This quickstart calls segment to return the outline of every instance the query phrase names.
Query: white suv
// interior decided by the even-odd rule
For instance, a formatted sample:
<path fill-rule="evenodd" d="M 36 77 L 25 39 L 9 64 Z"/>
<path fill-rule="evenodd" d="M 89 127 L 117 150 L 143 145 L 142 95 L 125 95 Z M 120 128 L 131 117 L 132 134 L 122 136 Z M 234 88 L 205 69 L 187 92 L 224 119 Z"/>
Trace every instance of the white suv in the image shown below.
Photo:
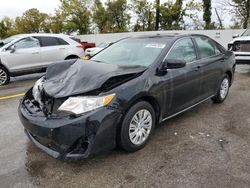
<path fill-rule="evenodd" d="M 228 50 L 229 50 L 233 51 L 235 55 L 236 63 L 241 64 L 250 64 L 250 29 L 247 29 L 244 33 L 240 35 L 236 35 L 234 36 L 234 40 L 229 43 L 228 46 Z"/>
<path fill-rule="evenodd" d="M 57 34 L 23 34 L 10 37 L 4 40 L 0 41 L 0 85 L 8 84 L 11 76 L 16 76 L 33 73 L 44 72 L 49 65 L 56 61 L 72 59 L 79 58 L 83 58 L 84 54 L 83 46 L 79 43 L 74 40 L 67 35 Z"/>

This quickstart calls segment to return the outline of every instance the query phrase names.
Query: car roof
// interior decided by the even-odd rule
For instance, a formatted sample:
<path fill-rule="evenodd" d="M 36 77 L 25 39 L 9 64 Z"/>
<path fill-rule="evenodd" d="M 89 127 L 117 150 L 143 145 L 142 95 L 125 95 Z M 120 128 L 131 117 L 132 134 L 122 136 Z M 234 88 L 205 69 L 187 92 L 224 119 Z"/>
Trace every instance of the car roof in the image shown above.
<path fill-rule="evenodd" d="M 71 36 L 63 34 L 58 34 L 44 33 L 31 33 L 29 34 L 20 34 L 12 36 L 14 37 L 19 37 L 34 36 L 45 36 L 50 37 L 48 36 L 53 37 L 68 37 L 68 38 Z"/>

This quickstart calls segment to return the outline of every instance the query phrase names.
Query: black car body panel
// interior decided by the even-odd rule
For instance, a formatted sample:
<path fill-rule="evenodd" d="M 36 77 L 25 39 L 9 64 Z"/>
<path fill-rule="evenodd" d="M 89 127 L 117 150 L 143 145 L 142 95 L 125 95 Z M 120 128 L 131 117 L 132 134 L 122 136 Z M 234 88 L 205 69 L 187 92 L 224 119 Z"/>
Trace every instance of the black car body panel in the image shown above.
<path fill-rule="evenodd" d="M 197 59 L 193 62 L 180 69 L 170 69 L 163 73 L 159 73 L 159 69 L 166 58 L 173 45 L 178 41 L 187 38 L 192 39 L 196 48 L 195 37 L 207 37 L 202 35 L 186 35 L 169 37 L 156 35 L 155 38 L 160 37 L 168 42 L 162 52 L 157 58 L 153 64 L 148 67 L 136 66 L 120 66 L 91 61 L 87 62 L 74 60 L 52 66 L 47 70 L 46 79 L 44 86 L 44 91 L 53 101 L 51 104 L 54 109 L 46 113 L 39 106 L 32 96 L 32 91 L 27 92 L 20 104 L 19 109 L 19 115 L 22 122 L 28 135 L 37 146 L 53 156 L 59 158 L 85 158 L 100 152 L 115 148 L 117 144 L 117 136 L 123 116 L 132 105 L 141 100 L 147 101 L 154 107 L 158 123 L 201 102 L 215 94 L 219 88 L 220 83 L 224 75 L 228 74 L 231 79 L 231 85 L 233 80 L 235 65 L 235 61 L 233 53 L 226 50 L 210 38 L 212 43 L 220 49 L 221 53 L 208 58 L 202 59 L 197 51 Z M 117 94 L 108 106 L 76 116 L 66 113 L 60 113 L 56 111 L 59 105 L 69 97 L 74 96 L 84 96 L 93 95 L 102 96 L 113 93 Z"/>

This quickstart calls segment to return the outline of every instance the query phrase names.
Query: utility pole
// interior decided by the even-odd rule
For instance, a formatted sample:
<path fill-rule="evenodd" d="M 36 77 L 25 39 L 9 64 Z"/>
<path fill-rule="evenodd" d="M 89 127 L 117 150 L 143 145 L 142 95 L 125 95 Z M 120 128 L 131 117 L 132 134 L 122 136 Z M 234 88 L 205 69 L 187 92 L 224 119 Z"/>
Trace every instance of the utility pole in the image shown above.
<path fill-rule="evenodd" d="M 156 22 L 155 29 L 156 31 L 159 30 L 160 15 L 160 0 L 156 0 Z"/>

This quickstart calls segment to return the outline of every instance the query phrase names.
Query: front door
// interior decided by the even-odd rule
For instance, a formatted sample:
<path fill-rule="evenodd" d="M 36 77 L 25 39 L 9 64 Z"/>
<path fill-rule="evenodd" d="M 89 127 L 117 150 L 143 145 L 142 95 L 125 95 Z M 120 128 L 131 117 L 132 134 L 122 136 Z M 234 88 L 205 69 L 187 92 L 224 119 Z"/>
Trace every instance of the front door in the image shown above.
<path fill-rule="evenodd" d="M 18 71 L 30 69 L 37 67 L 41 60 L 40 51 L 40 45 L 38 40 L 34 38 L 30 37 L 29 37 L 22 39 L 14 44 L 5 51 L 2 57 L 3 61 L 7 64 L 8 64 L 8 68 L 12 71 Z"/>
<path fill-rule="evenodd" d="M 171 104 L 166 104 L 165 117 L 175 114 L 196 103 L 199 101 L 200 81 L 200 70 L 197 66 L 197 55 L 193 41 L 191 38 L 184 38 L 176 42 L 173 47 L 170 51 L 166 58 L 169 59 L 178 59 L 185 60 L 187 64 L 184 68 L 168 70 L 168 72 L 165 76 L 168 81 L 165 83 L 169 90 L 166 94 L 170 96 L 168 102 Z"/>

